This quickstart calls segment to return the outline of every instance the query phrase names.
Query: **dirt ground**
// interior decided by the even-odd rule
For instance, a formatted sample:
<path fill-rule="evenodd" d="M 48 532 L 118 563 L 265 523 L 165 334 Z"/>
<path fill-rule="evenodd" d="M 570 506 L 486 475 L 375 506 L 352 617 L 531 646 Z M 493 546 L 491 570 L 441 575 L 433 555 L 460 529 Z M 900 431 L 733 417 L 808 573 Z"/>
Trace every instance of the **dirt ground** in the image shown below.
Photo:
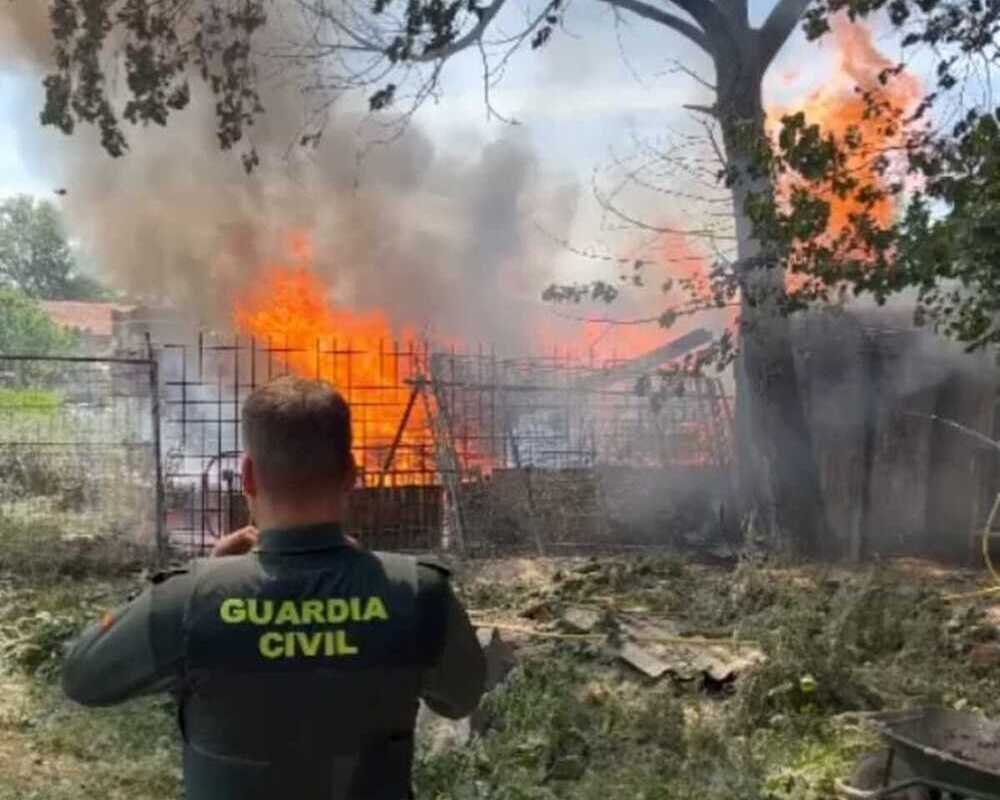
<path fill-rule="evenodd" d="M 165 743 L 170 736 L 164 714 L 161 741 L 147 739 L 149 705 L 142 711 L 135 707 L 125 714 L 90 713 L 73 707 L 60 697 L 54 687 L 38 684 L 25 675 L 0 679 L 0 800 L 66 800 L 85 797 L 132 798 L 179 797 L 174 747 Z"/>

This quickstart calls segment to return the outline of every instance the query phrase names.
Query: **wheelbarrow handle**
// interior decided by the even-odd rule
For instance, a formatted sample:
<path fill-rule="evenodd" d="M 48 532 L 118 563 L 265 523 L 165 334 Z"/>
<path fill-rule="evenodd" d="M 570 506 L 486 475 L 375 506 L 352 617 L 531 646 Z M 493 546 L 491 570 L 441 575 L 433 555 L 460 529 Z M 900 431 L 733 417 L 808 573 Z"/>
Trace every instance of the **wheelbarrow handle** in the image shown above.
<path fill-rule="evenodd" d="M 882 784 L 883 787 L 888 787 L 890 784 L 895 758 L 895 747 L 890 747 L 887 755 L 885 768 L 883 773 Z"/>
<path fill-rule="evenodd" d="M 869 796 L 869 800 L 890 800 L 898 794 L 908 788 L 919 787 L 927 789 L 933 789 L 970 800 L 1000 800 L 1000 794 L 987 795 L 970 790 L 964 787 L 956 786 L 928 778 L 915 777 L 907 779 L 889 787 L 878 790 Z"/>

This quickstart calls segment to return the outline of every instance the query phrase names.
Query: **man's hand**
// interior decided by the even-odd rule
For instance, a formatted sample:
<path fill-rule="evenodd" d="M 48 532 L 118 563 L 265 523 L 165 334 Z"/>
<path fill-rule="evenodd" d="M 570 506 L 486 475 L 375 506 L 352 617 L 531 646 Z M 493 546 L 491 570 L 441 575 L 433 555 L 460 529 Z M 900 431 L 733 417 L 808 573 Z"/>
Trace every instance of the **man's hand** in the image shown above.
<path fill-rule="evenodd" d="M 241 555 L 250 552 L 257 544 L 259 533 L 256 527 L 250 525 L 233 532 L 219 539 L 214 546 L 211 552 L 211 557 L 219 557 Z"/>
<path fill-rule="evenodd" d="M 211 557 L 220 557 L 247 554 L 258 544 L 259 532 L 257 528 L 251 525 L 233 532 L 219 539 L 210 553 Z M 349 546 L 360 549 L 359 541 L 344 533 L 344 538 Z"/>

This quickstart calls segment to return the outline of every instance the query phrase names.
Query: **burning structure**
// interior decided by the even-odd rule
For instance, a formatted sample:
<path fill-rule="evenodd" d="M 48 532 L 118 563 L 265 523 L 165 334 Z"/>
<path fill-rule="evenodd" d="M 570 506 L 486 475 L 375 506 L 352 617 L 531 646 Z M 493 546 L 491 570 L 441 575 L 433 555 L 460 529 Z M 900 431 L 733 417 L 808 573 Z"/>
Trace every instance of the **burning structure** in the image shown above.
<path fill-rule="evenodd" d="M 359 342 L 318 339 L 308 348 L 301 342 L 250 337 L 202 337 L 193 345 L 164 345 L 160 350 L 165 392 L 165 445 L 168 450 L 168 525 L 174 545 L 196 552 L 209 546 L 217 535 L 245 523 L 238 469 L 241 446 L 239 419 L 241 402 L 255 385 L 290 371 L 332 381 L 353 407 L 355 457 L 360 467 L 359 488 L 352 499 L 350 528 L 378 547 L 427 550 L 446 544 L 476 548 L 544 547 L 624 539 L 611 523 L 617 513 L 647 518 L 642 539 L 661 540 L 666 516 L 677 513 L 677 502 L 643 500 L 641 509 L 619 497 L 629 470 L 662 475 L 672 471 L 722 474 L 728 425 L 729 403 L 717 381 L 689 377 L 673 401 L 656 411 L 635 392 L 633 371 L 625 364 L 583 365 L 566 354 L 508 360 L 483 351 L 468 355 L 451 348 L 437 351 L 426 342 Z M 666 364 L 709 339 L 700 330 L 648 355 L 644 360 Z"/>
<path fill-rule="evenodd" d="M 481 347 L 471 353 L 455 342 L 433 342 L 404 329 L 399 337 L 380 313 L 353 314 L 329 302 L 325 283 L 308 269 L 276 267 L 233 303 L 237 336 L 200 334 L 195 340 L 158 346 L 165 394 L 164 441 L 171 458 L 166 473 L 170 500 L 169 525 L 173 542 L 186 549 L 203 550 L 219 533 L 245 523 L 239 480 L 241 402 L 254 386 L 287 372 L 323 379 L 338 387 L 353 408 L 354 454 L 361 472 L 352 510 L 352 529 L 381 548 L 428 549 L 442 545 L 545 547 L 559 543 L 629 538 L 608 523 L 624 514 L 645 540 L 660 541 L 681 504 L 650 500 L 615 501 L 622 494 L 623 470 L 724 470 L 729 410 L 720 382 L 695 377 L 679 382 L 677 396 L 656 411 L 636 391 L 636 379 L 646 371 L 670 364 L 711 339 L 706 331 L 693 331 L 636 359 L 579 359 L 564 349 L 543 356 L 507 357 Z M 598 468 L 613 471 L 597 481 Z"/>
<path fill-rule="evenodd" d="M 342 391 L 354 409 L 355 456 L 362 472 L 352 511 L 352 529 L 380 548 L 428 549 L 447 544 L 482 549 L 541 551 L 568 545 L 681 544 L 727 534 L 737 526 L 729 401 L 719 381 L 681 373 L 667 402 L 656 409 L 635 391 L 638 377 L 669 365 L 711 339 L 699 329 L 630 359 L 585 360 L 557 350 L 546 356 L 511 358 L 481 348 L 472 352 L 414 336 L 401 342 L 378 314 L 354 315 L 329 305 L 320 280 L 305 270 L 279 270 L 235 307 L 237 336 L 202 335 L 186 343 L 158 345 L 165 394 L 164 413 L 170 532 L 175 545 L 196 551 L 209 546 L 214 537 L 247 521 L 239 487 L 240 403 L 255 385 L 288 371 L 329 380 Z M 795 318 L 797 365 L 818 458 L 830 532 L 829 552 L 853 556 L 904 552 L 966 555 L 970 534 L 982 520 L 996 459 L 933 417 L 948 418 L 992 437 L 997 374 L 980 359 L 967 356 L 912 326 L 910 310 L 821 312 Z"/>
<path fill-rule="evenodd" d="M 98 446 L 112 453 L 153 452 L 153 412 L 147 344 L 150 340 L 159 369 L 168 534 L 175 547 L 199 552 L 221 533 L 246 522 L 239 481 L 240 405 L 253 386 L 290 371 L 332 381 L 354 408 L 355 456 L 362 470 L 350 526 L 376 547 L 427 550 L 449 544 L 480 552 L 632 544 L 683 545 L 731 532 L 738 522 L 734 500 L 729 401 L 720 382 L 687 373 L 676 376 L 672 395 L 657 409 L 636 393 L 636 379 L 707 343 L 708 333 L 696 330 L 633 358 L 579 359 L 566 350 L 518 358 L 415 338 L 400 341 L 376 315 L 350 316 L 328 306 L 316 280 L 303 273 L 277 273 L 265 299 L 246 301 L 236 311 L 240 334 L 187 336 L 192 324 L 177 314 L 139 308 L 116 311 L 113 328 L 119 363 L 70 364 L 91 378 L 67 382 L 56 360 L 17 368 L 53 392 L 51 403 L 78 418 L 57 442 L 38 408 L 23 409 L 32 425 L 7 423 L 4 448 L 18 454 Z M 997 371 L 986 355 L 971 356 L 912 326 L 910 309 L 815 313 L 795 317 L 796 360 L 821 473 L 832 554 L 855 557 L 906 553 L 964 557 L 989 508 L 997 466 L 996 448 L 984 447 L 975 434 L 996 439 Z M 84 435 L 75 428 L 96 422 L 98 413 L 79 389 L 100 377 L 110 382 L 119 430 Z M 140 482 L 145 497 L 155 483 L 150 459 Z M 36 396 L 9 393 L 11 404 L 38 404 Z M 48 431 L 33 445 L 31 431 Z"/>

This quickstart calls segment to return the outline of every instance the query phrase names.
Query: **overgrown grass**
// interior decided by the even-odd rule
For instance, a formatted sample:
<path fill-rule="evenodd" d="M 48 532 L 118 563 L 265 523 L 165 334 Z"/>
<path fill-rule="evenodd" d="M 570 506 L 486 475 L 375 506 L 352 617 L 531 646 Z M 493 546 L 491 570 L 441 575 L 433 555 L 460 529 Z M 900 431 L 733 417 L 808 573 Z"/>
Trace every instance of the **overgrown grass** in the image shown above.
<path fill-rule="evenodd" d="M 110 709 L 82 709 L 63 697 L 57 679 L 65 642 L 104 611 L 122 602 L 138 585 L 137 578 L 108 574 L 76 581 L 49 573 L 29 581 L 9 574 L 0 579 L 0 800 L 74 800 L 99 797 L 111 800 L 150 800 L 180 796 L 179 764 L 173 713 L 162 698 L 145 699 Z"/>
<path fill-rule="evenodd" d="M 41 684 L 49 682 L 56 676 L 61 661 L 64 644 L 86 625 L 96 619 L 105 611 L 118 605 L 141 586 L 138 575 L 126 576 L 107 574 L 102 578 L 95 576 L 84 581 L 70 580 L 51 574 L 46 579 L 29 581 L 19 577 L 9 577 L 0 581 L 0 672 L 25 675 L 35 678 Z"/>
<path fill-rule="evenodd" d="M 492 731 L 467 748 L 418 759 L 416 779 L 419 797 L 437 800 L 532 798 L 584 798 L 591 800 L 618 798 L 737 800 L 807 800 L 833 797 L 834 780 L 845 775 L 855 758 L 871 743 L 868 733 L 815 716 L 776 726 L 733 732 L 720 708 L 698 709 L 687 704 L 668 683 L 638 689 L 609 671 L 595 682 L 593 665 L 579 655 L 538 654 L 520 668 L 508 685 L 489 698 L 485 706 L 496 723 Z"/>
<path fill-rule="evenodd" d="M 52 414 L 64 402 L 61 394 L 55 391 L 37 388 L 0 388 L 0 411 L 15 411 L 19 413 L 38 414 Z"/>
<path fill-rule="evenodd" d="M 445 800 L 472 798 L 753 798 L 761 800 L 824 800 L 835 797 L 834 781 L 847 777 L 860 754 L 877 746 L 871 731 L 850 721 L 841 713 L 942 703 L 1000 715 L 1000 675 L 970 671 L 966 658 L 970 644 L 998 636 L 976 608 L 956 608 L 942 600 L 943 588 L 890 569 L 865 569 L 853 574 L 828 570 L 779 570 L 751 560 L 728 572 L 686 565 L 672 558 L 641 558 L 604 562 L 594 559 L 559 573 L 549 589 L 479 585 L 469 596 L 478 603 L 491 599 L 504 609 L 544 606 L 549 617 L 572 605 L 639 608 L 688 632 L 756 639 L 767 653 L 768 661 L 738 679 L 735 694 L 708 696 L 686 685 L 665 680 L 650 688 L 588 646 L 543 645 L 487 706 L 503 723 L 468 751 L 455 751 L 421 759 L 417 775 L 423 796 Z"/>
<path fill-rule="evenodd" d="M 15 756 L 0 760 L 0 800 L 77 800 L 81 798 L 96 798 L 153 800 L 180 796 L 180 772 L 173 717 L 161 701 L 145 699 L 112 709 L 83 709 L 75 707 L 61 697 L 56 686 L 50 683 L 36 683 L 27 690 L 26 695 L 15 709 L 5 708 L 0 717 L 0 754 Z"/>
<path fill-rule="evenodd" d="M 53 581 L 69 578 L 103 579 L 136 573 L 151 562 L 153 553 L 150 545 L 141 545 L 129 540 L 122 532 L 113 529 L 105 530 L 102 535 L 81 535 L 79 531 L 69 531 L 50 522 L 0 515 L 0 576 L 6 575 L 17 580 L 19 586 L 29 588 L 38 582 L 45 586 Z"/>

